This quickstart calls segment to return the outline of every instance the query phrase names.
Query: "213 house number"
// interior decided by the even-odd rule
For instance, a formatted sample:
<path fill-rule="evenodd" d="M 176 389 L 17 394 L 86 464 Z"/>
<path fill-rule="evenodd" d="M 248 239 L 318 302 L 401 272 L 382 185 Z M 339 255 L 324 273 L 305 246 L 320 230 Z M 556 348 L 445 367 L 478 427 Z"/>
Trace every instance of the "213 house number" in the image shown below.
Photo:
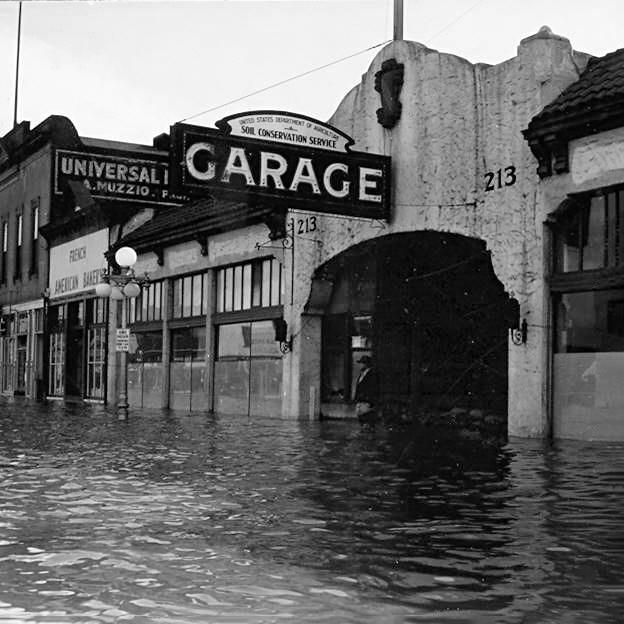
<path fill-rule="evenodd" d="M 505 186 L 511 186 L 515 183 L 517 179 L 515 166 L 507 166 L 507 167 L 499 169 L 495 172 L 488 172 L 484 175 L 486 183 L 485 186 L 485 192 L 492 191 L 503 188 Z"/>
<path fill-rule="evenodd" d="M 311 217 L 304 218 L 290 219 L 290 229 L 293 235 L 299 234 L 299 235 L 316 231 L 317 229 L 317 216 L 309 216 Z"/>

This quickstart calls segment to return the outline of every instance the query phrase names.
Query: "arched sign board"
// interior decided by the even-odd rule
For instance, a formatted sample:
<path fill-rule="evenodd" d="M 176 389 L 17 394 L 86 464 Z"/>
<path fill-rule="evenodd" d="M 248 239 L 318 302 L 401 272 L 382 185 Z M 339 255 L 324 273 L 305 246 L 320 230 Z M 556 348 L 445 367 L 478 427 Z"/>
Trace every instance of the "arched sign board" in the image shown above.
<path fill-rule="evenodd" d="M 390 207 L 390 157 L 349 150 L 354 141 L 344 133 L 322 122 L 300 115 L 277 111 L 255 111 L 227 117 L 217 123 L 218 129 L 178 123 L 171 127 L 170 192 L 198 197 L 209 195 L 223 196 L 253 204 L 264 204 L 322 212 L 387 220 Z"/>

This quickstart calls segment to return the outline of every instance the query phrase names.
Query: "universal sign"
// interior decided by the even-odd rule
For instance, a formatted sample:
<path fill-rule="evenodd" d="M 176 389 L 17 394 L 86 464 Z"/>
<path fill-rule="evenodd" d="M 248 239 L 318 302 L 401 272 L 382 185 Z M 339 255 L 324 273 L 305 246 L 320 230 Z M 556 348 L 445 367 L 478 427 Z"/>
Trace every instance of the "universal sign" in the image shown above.
<path fill-rule="evenodd" d="M 62 194 L 65 182 L 71 180 L 80 182 L 88 189 L 93 197 L 153 204 L 179 205 L 182 198 L 171 196 L 169 188 L 169 164 L 166 156 L 150 158 L 117 154 L 108 152 L 83 152 L 57 149 L 55 163 L 54 190 L 55 194 Z"/>
<path fill-rule="evenodd" d="M 217 123 L 219 130 L 184 124 L 175 124 L 171 129 L 172 158 L 170 176 L 172 192 L 197 196 L 222 194 L 250 203 L 263 203 L 322 212 L 374 218 L 388 218 L 390 203 L 390 157 L 350 151 L 351 138 L 323 122 L 285 112 L 260 111 L 229 117 Z"/>

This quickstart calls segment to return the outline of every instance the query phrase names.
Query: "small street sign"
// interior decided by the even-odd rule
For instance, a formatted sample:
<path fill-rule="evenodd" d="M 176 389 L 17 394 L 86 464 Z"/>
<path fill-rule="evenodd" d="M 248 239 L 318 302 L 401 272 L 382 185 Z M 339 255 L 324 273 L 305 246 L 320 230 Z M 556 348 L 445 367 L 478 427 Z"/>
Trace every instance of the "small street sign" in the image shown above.
<path fill-rule="evenodd" d="M 118 328 L 116 334 L 116 352 L 129 352 L 130 333 L 130 329 L 124 328 Z"/>

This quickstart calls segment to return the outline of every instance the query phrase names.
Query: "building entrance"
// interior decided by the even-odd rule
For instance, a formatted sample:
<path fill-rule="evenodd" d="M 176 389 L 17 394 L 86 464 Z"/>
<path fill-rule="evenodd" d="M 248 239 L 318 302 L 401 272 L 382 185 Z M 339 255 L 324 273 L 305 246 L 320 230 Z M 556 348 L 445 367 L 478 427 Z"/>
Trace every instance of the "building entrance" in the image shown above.
<path fill-rule="evenodd" d="M 333 282 L 332 293 L 325 309 L 322 346 L 322 403 L 348 403 L 353 400 L 354 380 L 357 375 L 357 362 L 363 354 L 372 356 L 379 381 L 380 405 L 384 416 L 389 418 L 425 409 L 444 410 L 454 407 L 477 408 L 506 413 L 507 401 L 508 296 L 493 271 L 490 257 L 483 242 L 456 235 L 431 232 L 393 235 L 368 242 L 346 251 L 319 269 L 316 276 Z"/>

